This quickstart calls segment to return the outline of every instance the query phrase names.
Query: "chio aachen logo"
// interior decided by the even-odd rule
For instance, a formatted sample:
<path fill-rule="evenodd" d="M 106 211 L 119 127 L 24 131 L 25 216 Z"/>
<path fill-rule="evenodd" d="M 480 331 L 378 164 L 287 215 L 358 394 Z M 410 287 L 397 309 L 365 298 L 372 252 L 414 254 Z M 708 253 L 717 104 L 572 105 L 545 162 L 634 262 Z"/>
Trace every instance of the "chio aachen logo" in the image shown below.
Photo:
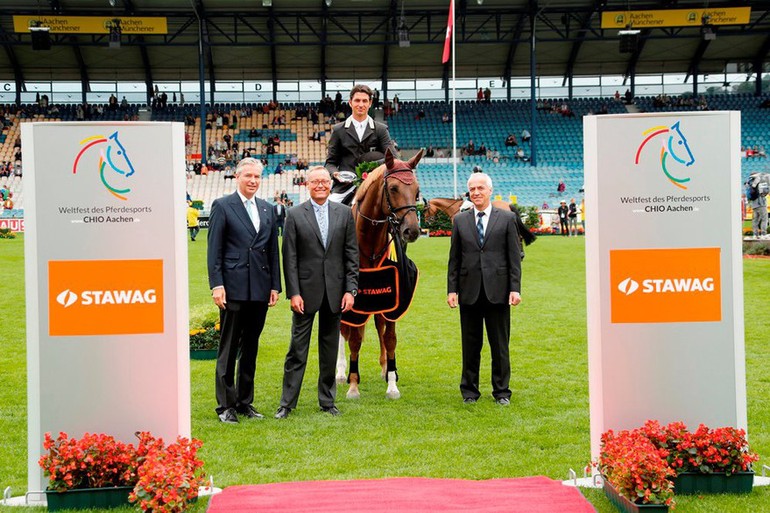
<path fill-rule="evenodd" d="M 56 296 L 56 301 L 65 308 L 72 306 L 79 300 L 81 305 L 85 306 L 102 305 L 135 304 L 153 304 L 157 302 L 157 297 L 155 289 L 140 290 L 136 289 L 132 290 L 90 290 L 84 291 L 78 294 L 69 289 L 65 289 Z"/>
<path fill-rule="evenodd" d="M 74 161 L 72 171 L 73 175 L 77 173 L 80 159 L 89 149 L 99 146 L 98 172 L 101 182 L 110 194 L 122 200 L 127 200 L 127 196 L 131 191 L 129 178 L 136 172 L 134 168 L 124 146 L 120 141 L 118 131 L 108 137 L 101 135 L 96 135 L 85 139 L 80 142 L 81 148 Z"/>
<path fill-rule="evenodd" d="M 687 168 L 695 163 L 695 159 L 680 125 L 680 120 L 669 127 L 663 126 L 655 126 L 648 129 L 643 132 L 644 139 L 637 149 L 634 164 L 638 165 L 642 151 L 649 142 L 659 136 L 665 136 L 660 138 L 660 166 L 667 179 L 678 188 L 687 189 L 686 183 L 690 181 L 690 177 L 675 176 L 672 171 L 674 167 Z"/>
<path fill-rule="evenodd" d="M 647 294 L 658 293 L 676 293 L 699 292 L 713 292 L 715 287 L 714 278 L 709 277 L 705 278 L 652 278 L 644 279 L 641 283 L 641 293 Z M 620 292 L 628 296 L 640 289 L 640 283 L 629 277 L 621 281 L 617 287 Z"/>

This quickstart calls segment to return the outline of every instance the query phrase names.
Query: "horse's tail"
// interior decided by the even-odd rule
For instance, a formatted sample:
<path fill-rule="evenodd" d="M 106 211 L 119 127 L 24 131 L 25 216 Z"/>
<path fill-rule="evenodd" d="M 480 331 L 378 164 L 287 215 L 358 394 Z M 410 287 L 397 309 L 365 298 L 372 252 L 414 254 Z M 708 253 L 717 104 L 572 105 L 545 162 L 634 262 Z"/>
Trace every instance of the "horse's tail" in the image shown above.
<path fill-rule="evenodd" d="M 517 229 L 521 238 L 524 241 L 525 245 L 529 245 L 535 241 L 537 237 L 534 233 L 532 233 L 529 229 L 523 222 L 521 218 L 521 215 L 518 209 L 514 204 L 510 204 L 509 207 L 511 211 L 515 214 Z"/>

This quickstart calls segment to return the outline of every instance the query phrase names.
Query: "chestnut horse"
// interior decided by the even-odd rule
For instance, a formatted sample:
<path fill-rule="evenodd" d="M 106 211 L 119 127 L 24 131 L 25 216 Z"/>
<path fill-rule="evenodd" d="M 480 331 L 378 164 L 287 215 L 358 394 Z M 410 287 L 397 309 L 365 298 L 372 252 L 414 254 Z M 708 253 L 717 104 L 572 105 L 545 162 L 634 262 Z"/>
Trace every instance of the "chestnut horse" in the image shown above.
<path fill-rule="evenodd" d="M 414 171 L 423 154 L 423 149 L 407 162 L 396 159 L 388 149 L 385 155 L 385 163 L 371 172 L 360 186 L 356 194 L 353 207 L 360 257 L 360 270 L 376 268 L 391 249 L 392 244 L 405 248 L 406 243 L 414 242 L 421 233 L 416 211 L 416 203 L 420 188 Z M 396 322 L 389 320 L 382 314 L 375 314 L 375 324 L 380 342 L 380 364 L 382 368 L 382 376 L 387 382 L 387 398 L 397 399 L 401 396 L 396 384 L 397 379 L 395 353 L 397 343 Z M 358 398 L 360 378 L 358 367 L 359 354 L 364 336 L 365 324 L 358 326 L 346 324 L 343 316 L 337 371 L 337 383 L 345 382 L 344 338 L 348 344 L 350 352 L 350 368 L 347 380 L 349 384 L 347 398 Z"/>
<path fill-rule="evenodd" d="M 445 213 L 452 219 L 459 213 L 464 202 L 464 199 L 442 198 L 433 198 L 427 202 L 427 206 L 423 211 L 423 218 L 428 219 L 433 217 L 440 211 Z M 519 235 L 525 245 L 529 245 L 536 239 L 536 235 L 531 232 L 522 221 L 520 214 L 514 206 L 502 200 L 493 200 L 491 206 L 505 210 L 508 209 L 516 214 L 517 224 Z M 522 247 L 522 259 L 524 255 L 523 245 Z"/>

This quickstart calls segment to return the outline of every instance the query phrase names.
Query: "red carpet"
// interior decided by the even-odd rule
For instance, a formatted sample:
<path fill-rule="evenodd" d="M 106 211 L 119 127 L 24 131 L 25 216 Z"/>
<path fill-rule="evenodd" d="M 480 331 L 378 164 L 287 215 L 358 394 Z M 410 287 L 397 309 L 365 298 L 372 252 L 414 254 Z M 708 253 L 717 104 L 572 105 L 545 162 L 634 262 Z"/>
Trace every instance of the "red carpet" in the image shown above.
<path fill-rule="evenodd" d="M 229 487 L 211 499 L 207 513 L 263 512 L 280 513 L 338 513 L 343 510 L 361 513 L 420 513 L 433 512 L 492 513 L 595 513 L 593 506 L 585 499 L 577 488 L 567 486 L 545 477 L 527 477 L 512 479 L 496 479 L 483 481 L 421 478 L 393 478 L 373 480 L 333 481 L 313 481 Z"/>

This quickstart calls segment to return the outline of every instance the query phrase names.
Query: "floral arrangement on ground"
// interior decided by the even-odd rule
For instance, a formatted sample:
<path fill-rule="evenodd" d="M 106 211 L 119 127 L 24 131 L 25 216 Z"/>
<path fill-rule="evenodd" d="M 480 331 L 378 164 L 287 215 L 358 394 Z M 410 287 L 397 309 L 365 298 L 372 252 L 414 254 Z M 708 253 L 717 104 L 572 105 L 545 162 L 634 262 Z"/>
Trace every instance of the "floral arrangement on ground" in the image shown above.
<path fill-rule="evenodd" d="M 694 472 L 705 474 L 722 473 L 728 476 L 734 473 L 750 471 L 752 463 L 758 461 L 758 455 L 750 451 L 744 430 L 730 427 L 711 429 L 701 424 L 695 432 L 689 432 L 684 422 L 676 422 L 663 426 L 658 421 L 649 420 L 640 428 L 615 433 L 612 429 L 602 434 L 600 455 L 598 466 L 606 481 L 622 495 L 636 504 L 662 504 L 673 506 L 674 487 L 673 478 L 683 473 Z"/>
<path fill-rule="evenodd" d="M 220 339 L 220 323 L 212 319 L 208 319 L 201 321 L 200 327 L 189 330 L 190 350 L 208 350 L 217 349 Z"/>
<path fill-rule="evenodd" d="M 60 492 L 92 488 L 133 487 L 129 501 L 138 505 L 144 511 L 171 513 L 184 511 L 189 503 L 198 497 L 198 488 L 206 484 L 202 461 L 196 457 L 202 444 L 201 440 L 178 437 L 175 443 L 165 445 L 162 438 L 157 438 L 146 432 L 137 432 L 138 446 L 121 442 L 106 434 L 86 434 L 80 439 L 71 438 L 61 431 L 56 439 L 46 432 L 43 447 L 46 452 L 38 462 L 48 480 L 48 490 Z"/>

